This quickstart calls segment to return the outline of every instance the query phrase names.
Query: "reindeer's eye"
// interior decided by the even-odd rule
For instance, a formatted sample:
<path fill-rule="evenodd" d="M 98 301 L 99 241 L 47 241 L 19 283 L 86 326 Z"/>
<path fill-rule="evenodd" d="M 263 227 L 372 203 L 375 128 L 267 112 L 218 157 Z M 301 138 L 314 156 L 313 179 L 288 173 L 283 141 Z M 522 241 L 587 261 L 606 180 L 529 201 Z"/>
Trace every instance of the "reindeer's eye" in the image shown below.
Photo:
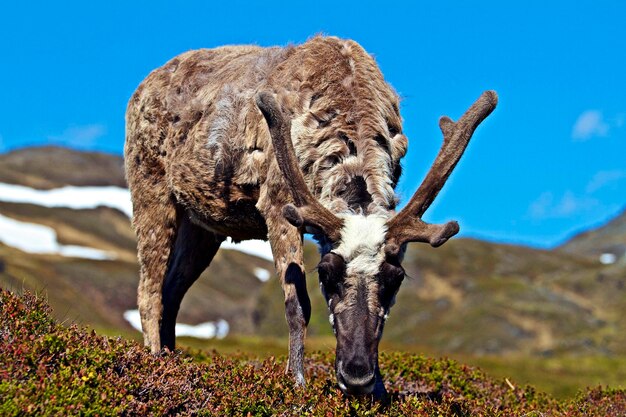
<path fill-rule="evenodd" d="M 320 281 L 324 287 L 325 291 L 328 293 L 337 293 L 340 291 L 345 273 L 345 262 L 342 257 L 333 253 L 327 253 L 322 259 L 318 266 L 318 272 Z"/>
<path fill-rule="evenodd" d="M 405 274 L 403 267 L 393 265 L 387 262 L 383 262 L 379 275 L 379 288 L 381 300 L 381 304 L 386 307 L 390 305 L 393 298 L 397 292 L 404 278 Z"/>
<path fill-rule="evenodd" d="M 404 269 L 400 266 L 393 265 L 387 262 L 384 262 L 381 267 L 381 273 L 380 271 L 381 280 L 385 283 L 401 282 L 403 280 L 405 273 Z"/>
<path fill-rule="evenodd" d="M 341 256 L 331 252 L 323 256 L 318 266 L 318 270 L 325 275 L 330 277 L 339 278 L 343 277 L 346 268 L 345 262 Z"/>

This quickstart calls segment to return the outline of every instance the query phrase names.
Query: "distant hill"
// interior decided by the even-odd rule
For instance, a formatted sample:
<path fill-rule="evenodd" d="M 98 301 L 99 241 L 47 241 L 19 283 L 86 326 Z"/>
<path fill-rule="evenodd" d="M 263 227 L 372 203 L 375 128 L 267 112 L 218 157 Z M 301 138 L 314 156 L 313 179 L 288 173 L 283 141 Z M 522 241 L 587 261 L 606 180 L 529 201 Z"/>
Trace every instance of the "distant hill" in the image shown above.
<path fill-rule="evenodd" d="M 47 189 L 56 188 L 64 185 L 87 186 L 101 186 L 112 185 L 122 187 L 126 186 L 123 163 L 123 158 L 119 156 L 96 152 L 84 152 L 57 146 L 22 148 L 0 155 L 0 183 L 18 184 L 38 189 Z"/>
<path fill-rule="evenodd" d="M 136 291 L 138 280 L 135 237 L 128 218 L 120 211 L 107 207 L 77 210 L 61 207 L 45 207 L 38 205 L 2 201 L 0 195 L 0 215 L 22 222 L 49 227 L 55 230 L 59 244 L 93 248 L 114 254 L 115 260 L 102 261 L 49 254 L 26 253 L 1 243 L 0 238 L 0 286 L 5 288 L 42 290 L 46 292 L 58 318 L 91 325 L 108 332 L 131 331 L 131 327 L 123 318 L 123 312 L 136 308 Z M 257 276 L 259 271 L 272 270 L 272 263 L 265 259 L 230 250 L 222 250 L 213 261 L 210 273 L 205 273 L 184 300 L 179 317 L 180 321 L 193 324 L 223 319 L 227 321 L 233 330 L 242 333 L 254 333 L 255 302 L 263 283 Z M 23 148 L 0 156 L 0 183 L 17 184 L 39 189 L 49 189 L 68 185 L 79 186 L 125 186 L 122 157 L 114 155 L 79 151 L 57 147 Z M 221 285 L 222 281 L 229 282 L 228 286 Z"/>
<path fill-rule="evenodd" d="M 0 214 L 23 221 L 49 226 L 57 232 L 59 242 L 68 245 L 79 245 L 108 251 L 117 255 L 116 259 L 104 261 L 52 255 L 26 253 L 0 243 L 0 287 L 14 289 L 26 288 L 46 291 L 57 317 L 61 320 L 77 321 L 110 332 L 121 330 L 130 331 L 131 327 L 123 318 L 123 312 L 136 308 L 136 291 L 139 273 L 136 258 L 134 237 L 128 219 L 119 211 L 104 207 L 87 210 L 73 210 L 65 208 L 48 208 L 32 205 L 0 202 Z M 205 273 L 186 297 L 179 317 L 182 322 L 194 324 L 222 319 L 226 320 L 234 330 L 249 334 L 253 328 L 255 300 L 263 284 L 255 275 L 255 267 L 270 271 L 272 264 L 267 260 L 234 251 L 222 250 L 216 257 L 211 267 L 211 274 Z M 230 284 L 222 286 L 222 280 Z"/>
<path fill-rule="evenodd" d="M 560 251 L 589 257 L 598 258 L 604 254 L 608 254 L 612 255 L 617 259 L 623 259 L 626 254 L 626 208 L 623 212 L 603 226 L 579 233 L 559 248 Z M 608 257 L 609 261 L 612 258 Z"/>
<path fill-rule="evenodd" d="M 626 328 L 621 315 L 626 307 L 626 277 L 623 267 L 616 265 L 603 265 L 596 260 L 573 255 L 509 245 L 503 245 L 466 239 L 456 239 L 437 249 L 414 245 L 408 252 L 405 267 L 412 279 L 408 279 L 399 295 L 398 303 L 390 318 L 387 336 L 408 343 L 422 343 L 446 352 L 470 352 L 476 354 L 516 353 L 550 355 L 567 352 L 603 354 L 624 351 Z"/>
<path fill-rule="evenodd" d="M 601 264 L 597 255 L 625 244 L 625 218 L 623 214 L 602 228 L 581 234 L 562 247 L 552 251 L 466 239 L 454 239 L 436 250 L 422 244 L 410 244 L 404 264 L 408 274 L 386 327 L 384 341 L 423 346 L 433 351 L 478 354 L 528 354 L 551 355 L 564 352 L 602 354 L 626 353 L 626 323 L 622 317 L 626 307 L 626 267 L 623 256 L 616 251 L 616 262 Z M 58 318 L 79 321 L 110 333 L 132 331 L 122 314 L 135 307 L 138 270 L 135 254 L 135 240 L 128 218 L 121 212 L 107 207 L 79 210 L 0 201 L 0 216 L 53 228 L 61 244 L 89 247 L 115 253 L 115 259 L 106 261 L 27 253 L 0 243 L 0 285 L 4 288 L 27 288 L 46 291 Z M 284 301 L 270 261 L 233 250 L 221 250 L 210 267 L 193 287 L 183 302 L 179 321 L 191 324 L 226 319 L 233 334 L 285 336 Z M 0 182 L 10 182 L 41 188 L 69 185 L 119 185 L 123 183 L 122 160 L 116 156 L 86 153 L 58 148 L 32 148 L 0 156 Z M 326 305 L 319 292 L 315 266 L 319 259 L 316 247 L 309 243 L 305 249 L 307 281 L 314 309 L 308 332 L 312 335 L 331 335 Z M 272 271 L 267 283 L 258 278 L 258 270 Z M 77 171 L 91 173 L 85 179 Z"/>

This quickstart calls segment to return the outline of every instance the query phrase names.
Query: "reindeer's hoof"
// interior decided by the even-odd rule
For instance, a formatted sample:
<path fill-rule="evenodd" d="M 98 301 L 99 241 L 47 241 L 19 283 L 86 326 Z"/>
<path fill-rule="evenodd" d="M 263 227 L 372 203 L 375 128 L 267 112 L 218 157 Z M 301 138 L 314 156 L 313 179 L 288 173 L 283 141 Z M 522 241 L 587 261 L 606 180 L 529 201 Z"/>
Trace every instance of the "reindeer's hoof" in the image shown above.
<path fill-rule="evenodd" d="M 297 372 L 294 376 L 295 382 L 295 386 L 299 388 L 305 388 L 306 386 L 306 381 L 303 374 L 301 372 Z"/>
<path fill-rule="evenodd" d="M 372 396 L 375 400 L 380 401 L 384 401 L 387 399 L 388 395 L 387 391 L 382 380 L 382 379 L 377 378 L 377 380 L 374 387 L 372 392 Z"/>

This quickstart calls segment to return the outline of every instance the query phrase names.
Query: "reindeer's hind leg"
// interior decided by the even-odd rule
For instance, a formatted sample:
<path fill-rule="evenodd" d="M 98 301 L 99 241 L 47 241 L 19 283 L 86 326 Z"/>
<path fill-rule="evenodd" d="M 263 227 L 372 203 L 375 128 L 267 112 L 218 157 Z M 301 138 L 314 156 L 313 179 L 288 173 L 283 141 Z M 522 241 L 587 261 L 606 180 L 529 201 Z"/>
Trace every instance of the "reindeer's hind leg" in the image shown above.
<path fill-rule="evenodd" d="M 224 238 L 224 237 L 208 231 L 192 223 L 187 213 L 180 212 L 176 239 L 172 252 L 162 292 L 163 304 L 163 312 L 160 330 L 161 345 L 173 350 L 175 345 L 175 328 L 176 318 L 184 295 L 207 267 L 212 260 Z"/>
<path fill-rule="evenodd" d="M 133 223 L 138 241 L 138 256 L 140 264 L 140 279 L 138 289 L 138 305 L 140 313 L 144 338 L 144 344 L 154 353 L 159 352 L 161 347 L 159 331 L 163 308 L 162 301 L 162 289 L 168 263 L 176 232 L 176 210 L 174 198 L 166 187 L 164 181 L 159 181 L 133 184 L 132 177 L 129 177 L 133 201 Z"/>

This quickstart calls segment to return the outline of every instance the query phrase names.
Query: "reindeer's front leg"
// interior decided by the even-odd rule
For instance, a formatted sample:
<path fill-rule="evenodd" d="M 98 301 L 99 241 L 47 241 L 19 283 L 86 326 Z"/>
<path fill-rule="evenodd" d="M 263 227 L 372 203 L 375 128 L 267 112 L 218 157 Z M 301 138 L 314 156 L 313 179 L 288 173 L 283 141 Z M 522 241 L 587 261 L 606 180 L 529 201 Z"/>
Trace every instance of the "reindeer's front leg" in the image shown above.
<path fill-rule="evenodd" d="M 292 373 L 297 385 L 305 385 L 303 364 L 304 358 L 304 342 L 306 330 L 311 314 L 311 305 L 306 286 L 303 258 L 303 238 L 298 229 L 292 226 L 283 217 L 268 218 L 269 238 L 273 253 L 277 272 L 282 284 L 285 300 L 286 318 L 289 329 L 289 355 L 287 371 Z"/>

